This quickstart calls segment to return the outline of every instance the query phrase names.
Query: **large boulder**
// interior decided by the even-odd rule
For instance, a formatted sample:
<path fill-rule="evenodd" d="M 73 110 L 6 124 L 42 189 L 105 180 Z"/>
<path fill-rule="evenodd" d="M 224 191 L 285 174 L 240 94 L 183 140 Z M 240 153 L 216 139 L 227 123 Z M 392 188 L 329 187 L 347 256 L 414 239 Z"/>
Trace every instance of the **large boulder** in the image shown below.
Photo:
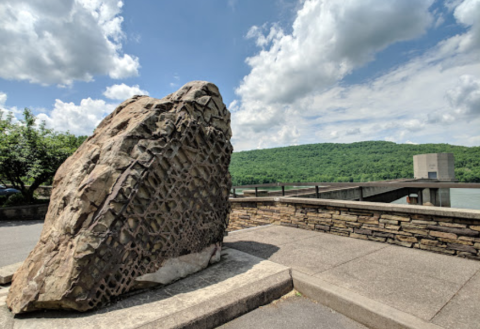
<path fill-rule="evenodd" d="M 223 102 L 217 86 L 207 82 L 195 81 L 187 84 L 176 92 L 160 100 L 145 96 L 135 96 L 124 102 L 100 123 L 94 133 L 59 169 L 54 179 L 51 201 L 39 242 L 15 275 L 6 303 L 14 314 L 41 309 L 70 309 L 85 311 L 107 303 L 114 297 L 150 283 L 168 283 L 192 273 L 219 259 L 219 251 L 227 225 L 231 179 L 228 170 L 232 148 L 231 143 L 230 114 Z"/>

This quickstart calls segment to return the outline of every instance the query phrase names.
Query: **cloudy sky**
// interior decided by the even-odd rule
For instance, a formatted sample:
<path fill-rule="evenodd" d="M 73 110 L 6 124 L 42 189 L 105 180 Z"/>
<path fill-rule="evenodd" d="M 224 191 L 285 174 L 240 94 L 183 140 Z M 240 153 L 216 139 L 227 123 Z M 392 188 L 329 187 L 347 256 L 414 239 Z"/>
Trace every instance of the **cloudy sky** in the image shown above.
<path fill-rule="evenodd" d="M 480 0 L 275 0 L 270 1 L 244 0 L 121 1 L 115 0 L 1 0 L 0 5 L 0 109 L 13 112 L 20 118 L 22 108 L 28 107 L 51 127 L 81 135 L 91 134 L 95 126 L 122 101 L 135 94 L 146 94 L 160 99 L 191 80 L 208 80 L 218 85 L 225 103 L 232 113 L 233 143 L 236 151 L 299 144 L 328 142 L 345 143 L 369 140 L 385 140 L 400 143 L 443 143 L 472 146 L 480 146 Z"/>

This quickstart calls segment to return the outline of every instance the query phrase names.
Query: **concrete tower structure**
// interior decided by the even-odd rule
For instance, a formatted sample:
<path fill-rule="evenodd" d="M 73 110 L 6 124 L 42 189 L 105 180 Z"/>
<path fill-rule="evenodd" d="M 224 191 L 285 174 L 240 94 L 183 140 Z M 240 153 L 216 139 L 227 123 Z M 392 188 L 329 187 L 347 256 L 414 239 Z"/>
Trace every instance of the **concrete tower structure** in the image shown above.
<path fill-rule="evenodd" d="M 454 157 L 453 153 L 433 153 L 429 154 L 422 154 L 413 156 L 414 164 L 414 175 L 415 179 L 436 179 L 442 181 L 455 181 L 454 164 Z"/>
<path fill-rule="evenodd" d="M 424 179 L 440 181 L 456 181 L 454 170 L 454 157 L 453 153 L 433 153 L 429 154 L 422 154 L 413 156 L 414 168 L 414 179 Z M 446 188 L 435 189 L 431 188 L 429 189 L 424 189 L 422 193 L 424 202 L 429 202 L 436 206 L 447 207 L 451 207 L 450 193 L 450 189 Z"/>

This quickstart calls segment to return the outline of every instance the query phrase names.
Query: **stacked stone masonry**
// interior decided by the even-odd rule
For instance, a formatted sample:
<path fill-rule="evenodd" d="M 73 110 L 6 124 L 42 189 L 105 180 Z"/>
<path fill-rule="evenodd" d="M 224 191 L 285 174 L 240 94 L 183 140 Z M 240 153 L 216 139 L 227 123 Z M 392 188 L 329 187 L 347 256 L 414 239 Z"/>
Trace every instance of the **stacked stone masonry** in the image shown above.
<path fill-rule="evenodd" d="M 0 208 L 0 221 L 8 221 L 29 220 L 43 220 L 48 210 L 48 204 L 38 204 L 40 205 L 21 206 Z"/>
<path fill-rule="evenodd" d="M 453 216 L 437 216 L 433 210 L 431 215 L 399 211 L 360 209 L 356 207 L 341 206 L 310 204 L 308 199 L 304 199 L 304 203 L 295 203 L 272 201 L 233 201 L 230 217 L 229 231 L 258 226 L 272 224 L 322 232 L 342 236 L 391 244 L 473 259 L 480 260 L 480 216 L 473 216 L 477 218 L 464 218 Z M 356 202 L 350 202 L 353 206 Z"/>

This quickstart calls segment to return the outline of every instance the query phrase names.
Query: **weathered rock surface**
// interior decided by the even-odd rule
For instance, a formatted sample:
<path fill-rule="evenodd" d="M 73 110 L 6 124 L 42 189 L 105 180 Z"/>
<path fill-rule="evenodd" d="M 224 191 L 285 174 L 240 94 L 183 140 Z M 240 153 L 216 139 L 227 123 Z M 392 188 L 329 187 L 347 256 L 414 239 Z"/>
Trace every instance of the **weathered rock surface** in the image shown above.
<path fill-rule="evenodd" d="M 157 273 L 169 282 L 175 279 L 170 270 L 166 276 L 160 270 L 166 263 L 183 276 L 186 272 L 178 264 L 190 260 L 183 255 L 198 254 L 205 266 L 205 253 L 211 252 L 211 261 L 215 260 L 227 226 L 227 216 L 230 208 L 228 198 L 231 182 L 228 170 L 232 148 L 231 144 L 230 115 L 215 84 L 195 80 L 174 93 L 160 100 L 144 96 L 136 96 L 124 102 L 98 126 L 94 133 L 59 169 L 54 179 L 52 197 L 40 241 L 14 276 L 7 303 L 14 314 L 41 309 L 70 309 L 85 311 L 107 303 L 114 297 L 136 288 L 138 278 L 150 273 Z M 198 270 L 198 261 L 189 268 Z"/>

